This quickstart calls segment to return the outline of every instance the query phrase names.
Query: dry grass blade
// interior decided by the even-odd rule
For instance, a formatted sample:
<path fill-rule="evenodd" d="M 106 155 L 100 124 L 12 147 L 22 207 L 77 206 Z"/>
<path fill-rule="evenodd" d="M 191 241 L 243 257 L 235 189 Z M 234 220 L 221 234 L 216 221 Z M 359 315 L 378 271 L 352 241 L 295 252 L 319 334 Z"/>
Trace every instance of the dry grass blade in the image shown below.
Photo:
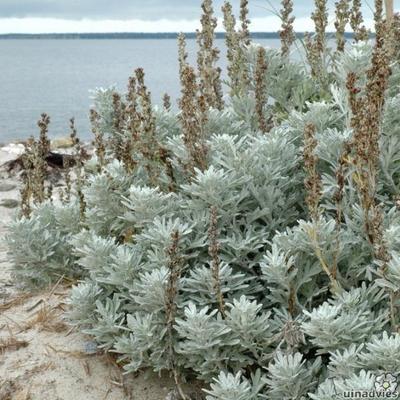
<path fill-rule="evenodd" d="M 27 312 L 31 312 L 37 307 L 45 301 L 43 299 L 39 299 L 36 303 L 26 309 Z"/>
<path fill-rule="evenodd" d="M 58 280 L 51 290 L 47 298 L 47 302 L 49 300 L 59 286 L 61 282 L 65 279 L 65 275 L 63 274 Z"/>
<path fill-rule="evenodd" d="M 87 376 L 91 376 L 91 371 L 88 363 L 85 359 L 82 363 L 83 368 Z"/>
<path fill-rule="evenodd" d="M 13 350 L 15 351 L 28 346 L 29 344 L 30 343 L 25 340 L 20 340 L 13 336 L 7 339 L 1 339 L 0 342 L 0 353 L 4 353 L 7 350 Z"/>
<path fill-rule="evenodd" d="M 108 396 L 111 392 L 111 389 L 109 388 L 106 393 L 104 397 L 103 396 L 103 400 L 106 400 Z"/>
<path fill-rule="evenodd" d="M 9 300 L 9 301 L 2 304 L 0 304 L 0 312 L 2 312 L 8 310 L 12 308 L 20 305 L 24 303 L 30 298 L 32 297 L 32 294 L 26 293 L 24 293 L 13 299 Z"/>
<path fill-rule="evenodd" d="M 63 332 L 66 328 L 66 324 L 59 320 L 59 316 L 55 309 L 47 305 L 45 305 L 37 312 L 33 318 L 32 318 L 23 326 L 21 331 L 26 331 L 35 327 L 38 326 L 40 331 L 57 332 Z"/>
<path fill-rule="evenodd" d="M 47 347 L 54 352 L 58 354 L 62 354 L 64 355 L 73 357 L 79 359 L 85 359 L 93 356 L 93 354 L 89 354 L 81 351 L 68 351 L 60 349 L 54 347 L 49 344 L 47 344 Z"/>

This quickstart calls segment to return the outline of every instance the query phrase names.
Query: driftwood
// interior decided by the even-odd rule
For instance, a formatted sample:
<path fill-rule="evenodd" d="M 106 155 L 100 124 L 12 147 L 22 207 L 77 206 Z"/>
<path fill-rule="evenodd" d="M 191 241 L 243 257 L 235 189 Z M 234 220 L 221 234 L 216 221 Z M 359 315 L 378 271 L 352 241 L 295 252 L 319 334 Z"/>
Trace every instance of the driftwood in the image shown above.
<path fill-rule="evenodd" d="M 67 154 L 49 152 L 46 158 L 47 159 L 45 159 L 49 166 L 57 168 L 65 168 L 74 166 L 76 164 L 76 160 L 74 156 Z"/>
<path fill-rule="evenodd" d="M 76 160 L 74 156 L 69 154 L 59 153 L 54 152 L 50 151 L 45 159 L 49 167 L 53 168 L 62 169 L 68 168 L 73 166 L 76 164 Z M 3 164 L 1 168 L 6 170 L 7 172 L 11 172 L 16 170 L 20 170 L 24 169 L 22 155 L 17 158 L 9 161 Z"/>

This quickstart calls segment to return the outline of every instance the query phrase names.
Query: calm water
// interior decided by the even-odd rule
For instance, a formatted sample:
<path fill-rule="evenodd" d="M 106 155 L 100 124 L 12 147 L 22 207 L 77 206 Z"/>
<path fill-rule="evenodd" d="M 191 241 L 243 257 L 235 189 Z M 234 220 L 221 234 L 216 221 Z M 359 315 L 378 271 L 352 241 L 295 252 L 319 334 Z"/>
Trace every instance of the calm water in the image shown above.
<path fill-rule="evenodd" d="M 151 91 L 154 104 L 160 104 L 164 93 L 168 92 L 175 102 L 179 97 L 179 92 L 177 52 L 176 40 L 0 40 L 0 142 L 24 138 L 37 133 L 36 123 L 41 113 L 46 112 L 51 116 L 50 134 L 54 137 L 68 135 L 69 118 L 75 117 L 80 136 L 86 139 L 90 137 L 88 113 L 91 104 L 90 90 L 99 87 L 108 87 L 114 84 L 119 90 L 124 90 L 129 76 L 136 67 L 145 68 L 147 84 Z M 196 42 L 188 39 L 188 49 L 192 62 L 195 62 Z M 279 40 L 260 40 L 261 44 L 272 47 L 279 47 Z M 223 40 L 216 41 L 224 56 L 225 48 Z M 226 62 L 223 56 L 220 64 L 224 69 Z"/>

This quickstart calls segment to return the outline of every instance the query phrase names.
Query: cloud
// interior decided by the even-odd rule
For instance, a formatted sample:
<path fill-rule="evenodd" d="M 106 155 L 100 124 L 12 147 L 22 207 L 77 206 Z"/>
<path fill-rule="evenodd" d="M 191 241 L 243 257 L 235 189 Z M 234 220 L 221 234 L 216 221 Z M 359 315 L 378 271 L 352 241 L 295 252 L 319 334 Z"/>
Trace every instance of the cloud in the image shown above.
<path fill-rule="evenodd" d="M 138 19 L 143 20 L 157 20 L 161 18 L 176 20 L 184 19 L 189 20 L 198 18 L 201 12 L 201 6 L 202 0 L 0 0 L 0 18 L 23 18 L 30 17 L 70 19 L 98 19 L 109 20 L 113 19 L 120 20 Z M 271 15 L 271 8 L 281 9 L 281 0 L 249 0 L 249 5 L 251 17 L 260 17 Z M 295 0 L 294 14 L 299 17 L 308 16 L 314 7 L 312 0 Z M 213 0 L 214 8 L 219 14 L 224 0 Z M 240 0 L 231 0 L 234 9 L 238 11 Z M 330 6 L 333 7 L 336 0 L 328 0 Z"/>
<path fill-rule="evenodd" d="M 118 32 L 175 32 L 179 31 L 190 32 L 196 30 L 199 26 L 198 20 L 170 20 L 164 19 L 151 21 L 147 20 L 117 20 L 113 19 L 109 20 L 94 20 L 84 19 L 78 20 L 47 18 L 7 18 L 5 19 L 0 19 L 0 34 L 9 33 L 84 33 L 99 32 L 103 33 Z"/>
<path fill-rule="evenodd" d="M 198 27 L 202 0 L 0 0 L 0 33 L 41 33 L 74 32 L 148 32 L 193 31 Z M 250 16 L 252 23 L 251 30 L 256 31 L 277 31 L 280 25 L 279 18 L 275 16 L 272 7 L 279 11 L 281 0 L 249 0 Z M 309 17 L 313 9 L 314 2 L 310 0 L 294 0 L 295 7 L 294 12 L 296 16 L 295 28 L 299 31 L 312 31 L 314 25 Z M 214 0 L 213 2 L 217 15 L 221 17 L 220 9 L 224 0 Z M 335 0 L 328 0 L 331 12 L 330 19 L 330 30 L 333 30 L 333 8 Z M 372 15 L 371 10 L 364 8 L 364 15 L 370 27 Z M 238 12 L 240 0 L 231 0 L 234 10 Z M 222 24 L 218 30 L 222 30 Z"/>
<path fill-rule="evenodd" d="M 129 19 L 152 20 L 157 20 L 162 16 L 169 19 L 196 19 L 200 13 L 201 0 L 0 0 L 0 18 L 45 17 L 67 19 L 116 19 L 122 20 Z M 215 8 L 218 9 L 222 6 L 222 0 L 215 0 Z"/>
<path fill-rule="evenodd" d="M 199 28 L 199 20 L 187 20 L 183 19 L 179 20 L 162 19 L 153 21 L 149 20 L 93 20 L 87 19 L 75 20 L 48 18 L 9 18 L 5 19 L 0 19 L 0 34 L 7 33 L 62 33 L 119 32 L 192 32 Z M 275 32 L 280 29 L 280 22 L 279 18 L 272 16 L 253 18 L 250 27 L 253 32 L 259 32 L 266 31 Z M 313 31 L 313 21 L 308 17 L 296 18 L 295 25 L 296 32 Z M 373 19 L 368 19 L 365 21 L 368 28 L 373 28 Z M 329 31 L 334 31 L 333 16 L 330 19 Z M 222 22 L 223 21 L 219 20 L 218 30 L 223 31 Z"/>

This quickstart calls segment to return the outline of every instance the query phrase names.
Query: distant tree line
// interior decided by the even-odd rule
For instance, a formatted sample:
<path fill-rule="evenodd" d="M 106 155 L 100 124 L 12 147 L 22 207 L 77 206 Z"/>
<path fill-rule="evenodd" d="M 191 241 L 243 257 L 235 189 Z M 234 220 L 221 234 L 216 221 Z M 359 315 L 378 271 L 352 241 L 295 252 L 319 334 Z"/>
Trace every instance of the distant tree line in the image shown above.
<path fill-rule="evenodd" d="M 174 32 L 158 33 L 140 33 L 127 32 L 123 33 L 62 33 L 40 34 L 19 34 L 13 33 L 0 35 L 0 39 L 177 39 L 178 33 Z M 253 32 L 250 36 L 254 39 L 279 39 L 279 33 L 275 32 Z M 185 33 L 186 39 L 196 39 L 196 33 L 194 32 Z M 216 32 L 216 39 L 225 39 L 225 32 Z M 348 38 L 352 38 L 354 33 L 348 32 L 344 34 Z M 298 38 L 303 38 L 305 34 L 301 32 L 296 34 Z"/>

